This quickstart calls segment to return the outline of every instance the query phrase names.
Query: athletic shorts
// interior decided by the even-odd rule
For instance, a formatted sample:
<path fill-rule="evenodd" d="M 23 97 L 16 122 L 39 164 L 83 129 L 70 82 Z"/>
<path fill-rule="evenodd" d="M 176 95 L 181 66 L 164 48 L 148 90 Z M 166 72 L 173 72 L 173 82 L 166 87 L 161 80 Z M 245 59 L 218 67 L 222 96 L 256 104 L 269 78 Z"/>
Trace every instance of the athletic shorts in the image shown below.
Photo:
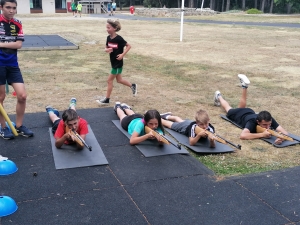
<path fill-rule="evenodd" d="M 113 8 L 113 12 L 114 11 L 117 9 Z"/>
<path fill-rule="evenodd" d="M 132 114 L 134 115 L 130 115 L 123 118 L 121 122 L 121 125 L 124 130 L 128 131 L 128 127 L 132 120 L 136 119 L 137 118 L 143 118 L 143 115 L 139 114 Z"/>
<path fill-rule="evenodd" d="M 182 122 L 173 122 L 172 127 L 171 125 L 171 129 L 175 131 L 184 135 L 185 135 L 187 127 L 194 121 L 190 120 L 185 120 Z"/>
<path fill-rule="evenodd" d="M 52 132 L 54 135 L 56 131 L 59 123 L 61 120 L 62 119 L 57 119 L 57 120 L 53 122 L 52 128 Z"/>
<path fill-rule="evenodd" d="M 111 70 L 111 74 L 116 75 L 123 73 L 122 72 L 122 68 L 112 68 Z"/>
<path fill-rule="evenodd" d="M 8 85 L 9 84 L 16 83 L 24 83 L 21 72 L 19 67 L 15 66 L 0 66 L 0 85 L 5 85 L 7 80 Z"/>

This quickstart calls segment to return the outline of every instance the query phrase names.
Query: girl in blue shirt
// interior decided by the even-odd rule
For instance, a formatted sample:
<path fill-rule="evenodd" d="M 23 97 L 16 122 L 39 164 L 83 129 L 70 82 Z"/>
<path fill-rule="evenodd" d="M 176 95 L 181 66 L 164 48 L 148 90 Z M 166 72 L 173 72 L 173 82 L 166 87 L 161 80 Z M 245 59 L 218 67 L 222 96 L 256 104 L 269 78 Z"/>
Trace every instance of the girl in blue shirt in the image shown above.
<path fill-rule="evenodd" d="M 157 110 L 149 110 L 143 115 L 137 114 L 125 103 L 116 102 L 114 109 L 118 116 L 119 117 L 122 128 L 128 132 L 131 135 L 130 142 L 131 145 L 135 145 L 144 141 L 148 139 L 156 139 L 162 144 L 160 138 L 156 138 L 152 132 L 145 134 L 145 125 L 163 135 L 164 131 L 161 120 L 161 116 Z"/>

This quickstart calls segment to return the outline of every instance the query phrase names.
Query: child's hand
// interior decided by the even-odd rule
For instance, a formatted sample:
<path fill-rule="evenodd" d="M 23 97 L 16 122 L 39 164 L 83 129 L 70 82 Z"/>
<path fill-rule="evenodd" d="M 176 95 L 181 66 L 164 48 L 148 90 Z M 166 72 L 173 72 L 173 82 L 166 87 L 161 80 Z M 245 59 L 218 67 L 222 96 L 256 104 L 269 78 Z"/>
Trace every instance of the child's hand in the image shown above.
<path fill-rule="evenodd" d="M 156 138 L 153 134 L 151 130 L 147 135 L 148 137 L 148 139 L 156 139 Z"/>
<path fill-rule="evenodd" d="M 122 60 L 123 59 L 123 55 L 122 54 L 118 54 L 120 55 L 117 55 L 116 59 L 117 57 L 117 60 Z"/>
<path fill-rule="evenodd" d="M 113 52 L 113 48 L 105 48 L 105 52 L 109 53 Z"/>

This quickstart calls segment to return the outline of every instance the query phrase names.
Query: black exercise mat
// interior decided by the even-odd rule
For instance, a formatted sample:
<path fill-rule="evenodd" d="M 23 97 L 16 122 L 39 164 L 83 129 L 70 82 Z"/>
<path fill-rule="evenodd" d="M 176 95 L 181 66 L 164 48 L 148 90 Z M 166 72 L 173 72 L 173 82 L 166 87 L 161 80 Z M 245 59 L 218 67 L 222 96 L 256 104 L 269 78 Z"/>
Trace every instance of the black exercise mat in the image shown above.
<path fill-rule="evenodd" d="M 300 142 L 300 137 L 289 133 L 288 135 L 294 139 L 294 141 L 289 141 L 285 140 L 282 144 L 278 145 L 279 144 L 274 144 L 274 141 L 278 138 L 274 136 L 272 136 L 269 138 L 260 138 L 260 139 L 265 141 L 271 144 L 276 147 L 281 148 L 293 145 L 299 144 Z M 227 121 L 240 128 L 241 129 L 243 129 L 240 125 L 232 121 L 225 115 L 220 114 L 221 118 Z"/>
<path fill-rule="evenodd" d="M 166 128 L 164 129 L 169 133 L 175 138 L 183 145 L 198 153 L 220 153 L 233 152 L 234 150 L 234 149 L 227 145 L 215 141 L 216 147 L 214 148 L 210 148 L 209 145 L 209 141 L 207 138 L 202 140 L 200 139 L 196 145 L 192 146 L 189 143 L 189 138 L 186 136 L 170 129 Z"/>
<path fill-rule="evenodd" d="M 51 141 L 53 156 L 55 164 L 56 169 L 60 169 L 73 168 L 90 166 L 101 165 L 107 165 L 108 162 L 95 136 L 90 126 L 88 125 L 89 132 L 86 136 L 86 143 L 93 147 L 91 152 L 85 146 L 83 150 L 78 150 L 75 145 L 62 145 L 61 149 L 57 149 L 55 145 L 55 140 L 50 127 L 49 130 Z"/>
<path fill-rule="evenodd" d="M 187 150 L 183 149 L 184 148 L 179 149 L 171 144 L 167 145 L 168 144 L 158 145 L 160 144 L 156 141 L 153 141 L 147 140 L 143 142 L 136 145 L 135 145 L 140 152 L 146 157 L 150 157 L 157 156 L 175 154 L 189 154 Z M 112 121 L 119 130 L 130 139 L 131 135 L 126 131 L 122 128 L 119 120 L 112 120 Z"/>

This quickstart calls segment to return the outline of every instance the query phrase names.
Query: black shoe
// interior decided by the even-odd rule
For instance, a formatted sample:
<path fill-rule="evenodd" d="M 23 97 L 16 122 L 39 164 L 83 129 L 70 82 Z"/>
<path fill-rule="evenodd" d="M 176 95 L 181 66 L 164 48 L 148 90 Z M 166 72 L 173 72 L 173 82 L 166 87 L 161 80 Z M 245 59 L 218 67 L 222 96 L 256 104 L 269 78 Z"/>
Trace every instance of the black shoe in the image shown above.
<path fill-rule="evenodd" d="M 114 108 L 114 110 L 117 114 L 117 108 L 123 109 L 122 108 L 120 102 L 116 102 Z"/>
<path fill-rule="evenodd" d="M 136 96 L 137 94 L 137 84 L 132 84 L 131 89 L 133 93 L 133 96 Z"/>
<path fill-rule="evenodd" d="M 22 124 L 20 127 L 16 128 L 18 134 L 19 134 L 26 137 L 32 137 L 34 133 L 30 130 L 24 126 Z"/>
<path fill-rule="evenodd" d="M 109 104 L 109 100 L 111 99 L 105 97 L 105 98 L 98 100 L 96 100 L 97 103 L 101 105 Z"/>
<path fill-rule="evenodd" d="M 167 112 L 167 113 L 160 114 L 161 118 L 165 120 L 167 120 L 167 117 L 173 114 L 171 112 Z"/>
<path fill-rule="evenodd" d="M 122 110 L 129 109 L 131 110 L 132 108 L 128 105 L 126 103 L 122 103 L 121 106 Z"/>

